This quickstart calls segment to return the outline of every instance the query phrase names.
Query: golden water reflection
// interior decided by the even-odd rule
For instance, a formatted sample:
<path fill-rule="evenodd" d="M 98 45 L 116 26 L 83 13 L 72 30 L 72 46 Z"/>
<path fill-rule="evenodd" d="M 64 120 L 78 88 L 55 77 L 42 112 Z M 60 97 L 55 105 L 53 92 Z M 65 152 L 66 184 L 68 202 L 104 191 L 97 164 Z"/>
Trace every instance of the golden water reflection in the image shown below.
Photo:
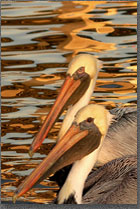
<path fill-rule="evenodd" d="M 28 151 L 31 143 L 35 135 L 39 129 L 56 98 L 63 82 L 69 61 L 78 53 L 90 53 L 96 56 L 100 61 L 100 70 L 95 89 L 90 102 L 104 105 L 109 109 L 118 106 L 134 106 L 137 102 L 137 40 L 136 36 L 137 30 L 137 1 L 123 1 L 64 1 L 60 2 L 52 1 L 29 1 L 28 5 L 24 2 L 13 1 L 8 3 L 2 0 L 2 39 L 2 86 L 1 90 L 2 102 L 2 139 L 1 143 L 2 151 L 2 183 L 1 196 L 3 203 L 11 203 L 13 193 L 19 184 L 37 165 L 49 152 L 56 140 L 66 110 L 62 115 L 49 134 L 48 137 L 32 159 L 29 158 Z M 56 197 L 58 188 L 57 184 L 48 178 L 20 198 L 19 203 L 25 202 L 30 203 L 49 203 Z"/>

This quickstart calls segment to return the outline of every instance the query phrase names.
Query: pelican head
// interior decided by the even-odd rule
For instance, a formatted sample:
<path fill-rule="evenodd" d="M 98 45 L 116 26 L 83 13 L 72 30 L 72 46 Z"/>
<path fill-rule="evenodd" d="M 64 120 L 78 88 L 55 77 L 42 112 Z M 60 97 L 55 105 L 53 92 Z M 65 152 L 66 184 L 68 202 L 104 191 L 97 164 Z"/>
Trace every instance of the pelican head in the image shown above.
<path fill-rule="evenodd" d="M 98 128 L 103 136 L 106 135 L 106 131 L 108 130 L 108 126 L 109 126 L 112 119 L 112 116 L 105 107 L 100 105 L 99 105 L 92 104 L 88 105 L 80 109 L 76 115 L 75 118 L 76 123 L 80 124 L 81 122 L 85 120 L 90 121 L 91 119 L 93 124 L 94 123 Z"/>
<path fill-rule="evenodd" d="M 88 54 L 82 54 L 75 56 L 70 63 L 68 67 L 67 75 L 68 74 L 72 75 L 71 76 L 79 69 L 84 69 L 85 73 L 87 73 L 90 77 L 92 80 L 97 74 L 97 70 L 98 72 L 97 67 L 98 63 L 96 58 L 92 55 Z"/>
<path fill-rule="evenodd" d="M 31 174 L 31 175 L 26 178 L 24 182 L 20 185 L 15 193 L 14 198 L 15 202 L 16 198 L 22 195 L 30 189 L 30 188 L 44 177 L 47 177 L 53 173 L 66 166 L 73 163 L 73 162 L 78 161 L 89 155 L 90 153 L 94 152 L 99 148 L 103 141 L 103 139 L 106 133 L 112 117 L 110 113 L 103 106 L 91 104 L 82 108 L 76 115 L 75 119 L 71 126 L 65 134 L 59 141 L 56 145 L 50 152 L 47 157 L 43 160 Z M 64 198 L 60 198 L 60 201 L 57 203 L 63 203 Z M 90 171 L 88 167 L 88 172 Z M 62 195 L 59 196 L 62 197 Z M 70 191 L 69 194 L 70 196 Z"/>
<path fill-rule="evenodd" d="M 48 133 L 57 119 L 63 111 L 65 109 L 70 105 L 74 105 L 87 93 L 86 98 L 85 96 L 85 101 L 81 102 L 80 106 L 78 103 L 78 108 L 81 108 L 82 103 L 85 105 L 88 104 L 91 95 L 93 91 L 93 84 L 91 86 L 91 83 L 95 84 L 98 72 L 97 66 L 97 62 L 96 58 L 92 55 L 88 54 L 81 54 L 79 55 L 78 55 L 73 59 L 69 65 L 65 80 L 63 84 L 59 94 L 56 100 L 44 122 L 40 130 L 33 141 L 33 142 L 30 148 L 29 155 L 32 156 L 35 151 L 39 148 L 43 141 L 46 137 Z M 90 87 L 90 91 L 88 91 L 89 89 Z"/>

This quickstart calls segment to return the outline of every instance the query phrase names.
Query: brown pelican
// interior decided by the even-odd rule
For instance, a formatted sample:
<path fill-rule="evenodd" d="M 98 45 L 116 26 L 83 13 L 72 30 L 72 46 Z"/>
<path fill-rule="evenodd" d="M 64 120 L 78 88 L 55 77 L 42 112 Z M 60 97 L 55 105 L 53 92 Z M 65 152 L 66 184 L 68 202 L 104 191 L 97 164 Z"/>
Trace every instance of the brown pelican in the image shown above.
<path fill-rule="evenodd" d="M 98 73 L 98 62 L 94 56 L 89 54 L 81 54 L 79 55 L 78 55 L 70 62 L 66 76 L 66 78 L 63 84 L 59 94 L 50 112 L 46 118 L 40 130 L 34 140 L 30 148 L 29 155 L 32 156 L 35 151 L 39 148 L 43 141 L 46 137 L 48 133 L 57 119 L 66 107 L 69 107 L 65 118 L 60 130 L 58 138 L 64 134 L 70 126 L 74 119 L 74 117 L 78 110 L 80 109 L 89 103 L 91 95 L 92 95 L 96 81 Z"/>
<path fill-rule="evenodd" d="M 102 147 L 104 143 L 104 140 L 108 130 L 108 128 L 114 119 L 114 115 L 113 115 L 106 109 L 103 106 L 91 104 L 80 109 L 76 115 L 74 121 L 70 127 L 65 134 L 61 137 L 56 145 L 48 155 L 37 167 L 25 180 L 18 188 L 15 193 L 13 200 L 15 203 L 15 200 L 29 190 L 32 186 L 46 177 L 67 165 L 74 163 L 63 186 L 58 195 L 57 202 L 58 204 L 69 203 L 74 202 L 72 203 L 82 204 L 82 194 L 84 189 L 84 185 L 88 175 L 94 166 L 96 162 Z M 135 203 L 136 199 L 136 166 L 134 162 L 136 159 L 136 157 L 129 158 L 130 162 L 128 163 L 127 157 L 124 157 L 123 160 L 116 160 L 102 167 L 97 171 L 97 175 L 92 174 L 95 179 L 92 184 L 90 184 L 91 180 L 91 176 L 90 176 L 85 189 L 89 192 L 86 192 L 83 199 L 85 203 L 114 203 L 118 204 L 123 203 L 127 203 L 128 196 L 125 194 L 129 194 L 130 199 L 129 203 Z M 92 198 L 96 193 L 96 197 L 94 197 L 92 202 Z M 134 192 L 130 194 L 133 190 Z"/>
<path fill-rule="evenodd" d="M 113 119 L 109 127 L 102 146 L 100 152 L 98 156 L 97 161 L 94 167 L 98 167 L 102 166 L 106 163 L 111 161 L 114 159 L 119 158 L 130 155 L 137 155 L 137 111 L 136 107 L 123 107 L 121 108 L 114 108 L 109 111 L 113 116 Z M 55 175 L 51 177 L 51 180 L 56 181 L 60 187 L 62 186 L 64 181 L 65 181 L 71 167 L 72 166 L 68 166 L 64 168 L 55 173 Z"/>

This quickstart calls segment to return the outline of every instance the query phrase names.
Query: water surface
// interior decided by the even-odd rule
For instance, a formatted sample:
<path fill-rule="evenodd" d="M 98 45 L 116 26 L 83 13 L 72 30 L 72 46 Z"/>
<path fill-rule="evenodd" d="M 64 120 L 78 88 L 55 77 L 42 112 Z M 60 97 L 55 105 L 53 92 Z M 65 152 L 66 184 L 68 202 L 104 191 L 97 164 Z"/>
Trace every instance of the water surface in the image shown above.
<path fill-rule="evenodd" d="M 13 193 L 23 178 L 31 173 L 31 172 L 47 154 L 57 139 L 57 135 L 65 113 L 60 118 L 51 131 L 41 147 L 31 160 L 27 154 L 32 141 L 44 119 L 54 102 L 57 96 L 64 79 L 69 61 L 77 54 L 82 52 L 93 54 L 101 61 L 100 70 L 95 89 L 90 102 L 104 105 L 109 109 L 118 106 L 134 106 L 137 102 L 137 97 L 136 93 L 137 83 L 137 41 L 136 37 L 137 21 L 137 3 L 132 1 L 126 2 L 94 1 L 64 1 L 60 2 L 46 1 L 29 1 L 28 4 L 24 1 L 2 1 L 2 89 L 1 93 L 2 97 L 2 138 L 1 142 L 2 150 L 2 187 L 1 191 L 2 201 L 6 203 L 10 203 Z M 58 188 L 57 184 L 48 178 L 35 187 L 22 197 L 18 203 L 26 202 L 31 203 L 50 203 L 56 196 L 56 192 Z"/>

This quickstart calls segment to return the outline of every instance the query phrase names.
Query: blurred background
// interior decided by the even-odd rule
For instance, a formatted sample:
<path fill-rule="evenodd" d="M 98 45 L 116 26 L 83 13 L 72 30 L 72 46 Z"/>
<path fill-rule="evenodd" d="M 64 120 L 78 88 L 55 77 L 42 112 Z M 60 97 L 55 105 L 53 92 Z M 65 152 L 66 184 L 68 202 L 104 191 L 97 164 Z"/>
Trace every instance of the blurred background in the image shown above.
<path fill-rule="evenodd" d="M 137 93 L 136 95 L 137 84 L 137 1 L 64 1 L 60 2 L 50 1 L 19 1 L 2 1 L 1 6 L 1 10 L 2 14 L 1 18 L 2 26 L 1 42 L 2 51 L 1 55 L 2 63 L 2 86 L 1 90 L 2 102 L 2 124 L 1 155 L 2 165 L 1 178 L 2 182 L 1 195 L 2 203 L 10 203 L 14 192 L 25 176 L 29 175 L 32 171 L 47 154 L 56 141 L 58 132 L 64 116 L 66 112 L 65 111 L 51 131 L 41 147 L 36 153 L 32 159 L 29 158 L 28 151 L 34 137 L 38 131 L 40 126 L 55 100 L 62 84 L 67 70 L 68 64 L 73 57 L 81 52 L 93 54 L 101 61 L 100 70 L 95 89 L 90 102 L 104 105 L 109 109 L 118 106 L 134 106 L 137 102 Z M 48 178 L 31 190 L 17 201 L 17 203 L 50 203 L 56 196 L 58 185 Z"/>

